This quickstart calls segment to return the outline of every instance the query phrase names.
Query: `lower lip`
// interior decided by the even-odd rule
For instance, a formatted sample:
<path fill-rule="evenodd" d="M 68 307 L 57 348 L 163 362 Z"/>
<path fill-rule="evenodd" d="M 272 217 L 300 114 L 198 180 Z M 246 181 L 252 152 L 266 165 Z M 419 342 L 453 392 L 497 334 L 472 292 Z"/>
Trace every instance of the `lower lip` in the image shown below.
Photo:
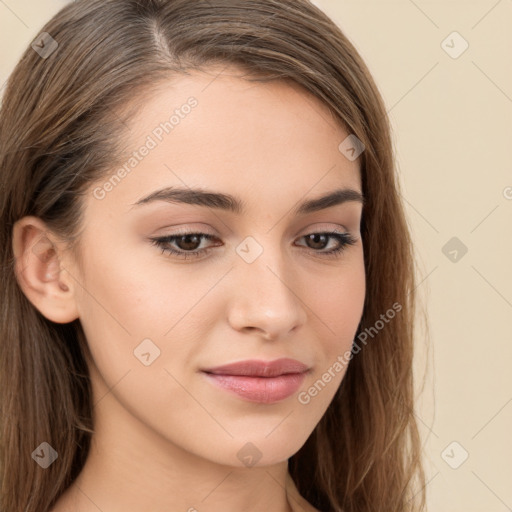
<path fill-rule="evenodd" d="M 273 377 L 256 377 L 223 375 L 211 374 L 203 372 L 210 381 L 216 385 L 222 388 L 235 393 L 246 400 L 259 403 L 273 403 L 287 398 L 294 394 L 300 387 L 305 379 L 306 373 L 299 373 L 289 374 Z"/>

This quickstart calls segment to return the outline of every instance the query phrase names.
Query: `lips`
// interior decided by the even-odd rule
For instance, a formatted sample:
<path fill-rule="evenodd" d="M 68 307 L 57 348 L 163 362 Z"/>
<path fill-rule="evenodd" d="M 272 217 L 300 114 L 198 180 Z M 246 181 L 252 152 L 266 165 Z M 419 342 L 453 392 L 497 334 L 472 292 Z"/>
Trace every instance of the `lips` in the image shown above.
<path fill-rule="evenodd" d="M 285 358 L 269 362 L 254 360 L 238 362 L 203 370 L 204 375 L 210 383 L 247 401 L 268 404 L 286 399 L 296 392 L 303 382 L 309 370 L 308 366 L 296 360 Z"/>
<path fill-rule="evenodd" d="M 288 358 L 283 358 L 272 361 L 250 360 L 232 363 L 204 370 L 203 371 L 207 373 L 218 375 L 245 376 L 260 377 L 275 377 L 281 375 L 302 373 L 308 370 L 308 366 L 296 360 Z"/>

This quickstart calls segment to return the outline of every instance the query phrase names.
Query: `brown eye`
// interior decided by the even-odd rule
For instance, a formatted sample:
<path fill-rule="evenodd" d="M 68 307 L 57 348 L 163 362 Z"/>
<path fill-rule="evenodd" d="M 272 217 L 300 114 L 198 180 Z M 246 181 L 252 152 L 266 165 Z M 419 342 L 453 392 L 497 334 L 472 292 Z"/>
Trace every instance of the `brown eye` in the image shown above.
<path fill-rule="evenodd" d="M 216 238 L 211 235 L 204 233 L 184 233 L 180 234 L 151 239 L 152 243 L 161 249 L 162 253 L 166 253 L 183 259 L 194 258 L 200 256 L 208 251 L 212 248 L 210 247 L 198 249 L 203 239 L 209 240 L 213 240 Z M 173 245 L 178 249 L 173 249 Z"/>
<path fill-rule="evenodd" d="M 196 234 L 188 234 L 177 237 L 175 242 L 179 249 L 186 251 L 195 251 L 201 243 L 201 236 Z"/>
<path fill-rule="evenodd" d="M 348 246 L 353 245 L 357 243 L 357 239 L 353 237 L 348 233 L 330 232 L 316 232 L 301 237 L 306 239 L 308 248 L 310 248 L 320 256 L 333 257 L 339 256 L 342 251 Z M 338 242 L 338 246 L 326 251 L 324 250 L 332 238 Z"/>
<path fill-rule="evenodd" d="M 330 237 L 328 234 L 320 233 L 313 233 L 305 237 L 308 242 L 310 248 L 318 250 L 326 249 L 325 248 L 328 244 Z"/>

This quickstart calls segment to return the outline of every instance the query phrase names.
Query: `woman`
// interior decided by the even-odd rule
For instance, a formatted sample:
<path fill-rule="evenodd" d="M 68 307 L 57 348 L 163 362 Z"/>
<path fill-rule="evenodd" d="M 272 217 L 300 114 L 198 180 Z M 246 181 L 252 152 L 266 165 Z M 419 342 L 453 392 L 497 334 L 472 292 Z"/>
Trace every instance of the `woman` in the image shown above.
<path fill-rule="evenodd" d="M 1 201 L 4 298 L 1 325 L 1 509 L 29 512 L 227 510 L 385 512 L 424 510 L 424 497 L 420 442 L 413 409 L 413 325 L 415 304 L 413 252 L 396 180 L 388 120 L 381 97 L 361 57 L 333 21 L 306 0 L 79 0 L 63 8 L 44 28 L 22 57 L 7 83 L 0 116 Z"/>

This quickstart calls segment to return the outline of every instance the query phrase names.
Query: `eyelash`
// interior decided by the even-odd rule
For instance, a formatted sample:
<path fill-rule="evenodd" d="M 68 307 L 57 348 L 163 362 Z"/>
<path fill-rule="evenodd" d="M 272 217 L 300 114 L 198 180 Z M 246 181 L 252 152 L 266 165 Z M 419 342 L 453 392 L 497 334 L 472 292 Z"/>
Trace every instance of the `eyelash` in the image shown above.
<path fill-rule="evenodd" d="M 205 233 L 187 232 L 183 232 L 172 235 L 150 239 L 153 244 L 161 249 L 162 254 L 166 253 L 170 256 L 175 256 L 180 259 L 188 259 L 200 257 L 201 255 L 210 251 L 213 247 L 192 251 L 178 251 L 168 247 L 168 244 L 184 236 L 194 236 L 209 240 L 213 240 L 217 238 Z M 299 237 L 302 238 L 313 235 L 326 235 L 337 240 L 340 244 L 340 246 L 325 252 L 316 251 L 312 248 L 311 250 L 326 258 L 336 258 L 340 257 L 342 252 L 349 246 L 356 244 L 358 240 L 347 233 L 341 233 L 334 231 L 327 232 L 315 232 Z"/>

